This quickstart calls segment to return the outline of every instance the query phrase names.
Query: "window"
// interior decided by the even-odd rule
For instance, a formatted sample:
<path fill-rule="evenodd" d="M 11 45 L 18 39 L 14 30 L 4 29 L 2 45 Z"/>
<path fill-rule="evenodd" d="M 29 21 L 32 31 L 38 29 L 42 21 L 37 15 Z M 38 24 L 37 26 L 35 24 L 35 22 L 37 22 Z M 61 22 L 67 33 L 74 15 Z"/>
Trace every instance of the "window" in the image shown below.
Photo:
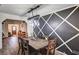
<path fill-rule="evenodd" d="M 16 31 L 16 26 L 12 26 L 12 31 Z"/>

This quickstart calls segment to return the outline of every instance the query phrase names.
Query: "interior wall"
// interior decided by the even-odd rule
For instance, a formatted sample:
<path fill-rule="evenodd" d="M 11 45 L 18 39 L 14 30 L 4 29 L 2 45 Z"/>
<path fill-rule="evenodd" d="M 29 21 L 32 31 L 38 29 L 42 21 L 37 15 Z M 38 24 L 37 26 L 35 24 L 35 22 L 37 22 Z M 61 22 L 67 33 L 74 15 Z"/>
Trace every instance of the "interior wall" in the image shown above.
<path fill-rule="evenodd" d="M 35 26 L 33 30 L 34 30 L 34 34 L 35 32 L 34 36 L 41 38 L 42 38 L 47 35 L 48 37 L 53 38 L 53 37 L 57 38 L 57 40 L 58 44 L 56 49 L 58 49 L 58 50 L 63 52 L 67 54 L 79 54 L 79 46 L 78 48 L 79 42 L 79 7 L 78 6 L 74 6 L 57 12 L 51 13 L 50 14 L 37 17 L 32 18 L 34 19 L 34 20 L 39 22 L 39 23 L 38 27 L 37 25 L 33 25 Z"/>
<path fill-rule="evenodd" d="M 1 27 L 0 32 L 0 50 L 2 47 L 2 23 L 0 21 L 0 29 Z"/>
<path fill-rule="evenodd" d="M 6 24 L 8 22 L 6 22 L 3 24 L 2 22 L 2 32 L 4 33 L 5 37 L 8 37 L 8 24 Z M 6 28 L 6 29 L 5 30 L 5 28 Z"/>
<path fill-rule="evenodd" d="M 33 26 L 31 26 L 32 23 L 28 20 L 25 20 L 26 19 L 28 18 L 26 17 L 22 18 L 22 19 L 26 21 L 27 23 L 27 29 L 28 35 L 29 37 L 33 36 Z"/>

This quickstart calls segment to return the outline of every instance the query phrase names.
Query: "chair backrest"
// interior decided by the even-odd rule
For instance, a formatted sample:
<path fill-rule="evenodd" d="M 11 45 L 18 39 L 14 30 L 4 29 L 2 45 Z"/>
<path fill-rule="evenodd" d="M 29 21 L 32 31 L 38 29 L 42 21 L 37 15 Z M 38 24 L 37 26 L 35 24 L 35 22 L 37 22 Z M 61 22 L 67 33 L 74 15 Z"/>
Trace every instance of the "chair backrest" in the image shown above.
<path fill-rule="evenodd" d="M 23 46 L 23 47 L 27 47 L 29 45 L 29 41 L 28 40 L 24 40 L 23 42 L 22 40 Z"/>
<path fill-rule="evenodd" d="M 24 40 L 23 43 L 23 52 L 25 53 L 22 53 L 26 55 L 27 54 L 28 56 L 29 52 L 29 41 L 28 40 Z"/>
<path fill-rule="evenodd" d="M 49 38 L 48 43 L 47 55 L 51 54 L 55 54 L 55 50 L 57 42 L 56 39 L 52 39 L 50 40 Z M 54 52 L 51 52 L 52 51 Z"/>
<path fill-rule="evenodd" d="M 28 51 L 29 47 L 28 49 L 29 41 L 28 40 L 24 40 L 21 38 L 19 38 L 19 46 L 22 50 L 21 54 L 28 54 Z"/>

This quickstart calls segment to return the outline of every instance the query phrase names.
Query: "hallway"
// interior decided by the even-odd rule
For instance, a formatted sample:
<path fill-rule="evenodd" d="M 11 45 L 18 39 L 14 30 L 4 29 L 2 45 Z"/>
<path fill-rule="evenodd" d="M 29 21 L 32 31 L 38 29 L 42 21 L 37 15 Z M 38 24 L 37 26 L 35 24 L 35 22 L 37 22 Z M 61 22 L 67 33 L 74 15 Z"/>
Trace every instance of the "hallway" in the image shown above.
<path fill-rule="evenodd" d="M 17 55 L 19 46 L 18 43 L 18 38 L 15 36 L 11 36 L 13 37 L 9 37 L 5 39 L 3 39 L 3 48 L 0 50 L 0 54 L 3 55 Z"/>

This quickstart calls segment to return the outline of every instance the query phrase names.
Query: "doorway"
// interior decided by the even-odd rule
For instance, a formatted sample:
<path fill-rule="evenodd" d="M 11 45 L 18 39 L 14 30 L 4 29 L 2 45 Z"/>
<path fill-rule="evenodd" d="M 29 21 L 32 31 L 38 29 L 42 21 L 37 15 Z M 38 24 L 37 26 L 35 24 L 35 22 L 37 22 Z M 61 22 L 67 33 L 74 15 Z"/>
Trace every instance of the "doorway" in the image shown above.
<path fill-rule="evenodd" d="M 5 35 L 3 36 L 6 37 L 13 36 L 13 35 L 26 37 L 28 36 L 27 29 L 27 23 L 24 21 L 18 20 L 6 19 L 6 20 L 2 22 L 2 26 L 3 32 L 1 32 Z"/>
<path fill-rule="evenodd" d="M 8 32 L 9 32 L 13 35 L 18 35 L 19 27 L 19 25 L 17 24 L 8 24 Z"/>
<path fill-rule="evenodd" d="M 10 31 L 12 31 L 12 35 L 16 35 L 17 31 L 16 33 L 17 29 L 17 26 L 12 26 L 12 30 Z"/>

